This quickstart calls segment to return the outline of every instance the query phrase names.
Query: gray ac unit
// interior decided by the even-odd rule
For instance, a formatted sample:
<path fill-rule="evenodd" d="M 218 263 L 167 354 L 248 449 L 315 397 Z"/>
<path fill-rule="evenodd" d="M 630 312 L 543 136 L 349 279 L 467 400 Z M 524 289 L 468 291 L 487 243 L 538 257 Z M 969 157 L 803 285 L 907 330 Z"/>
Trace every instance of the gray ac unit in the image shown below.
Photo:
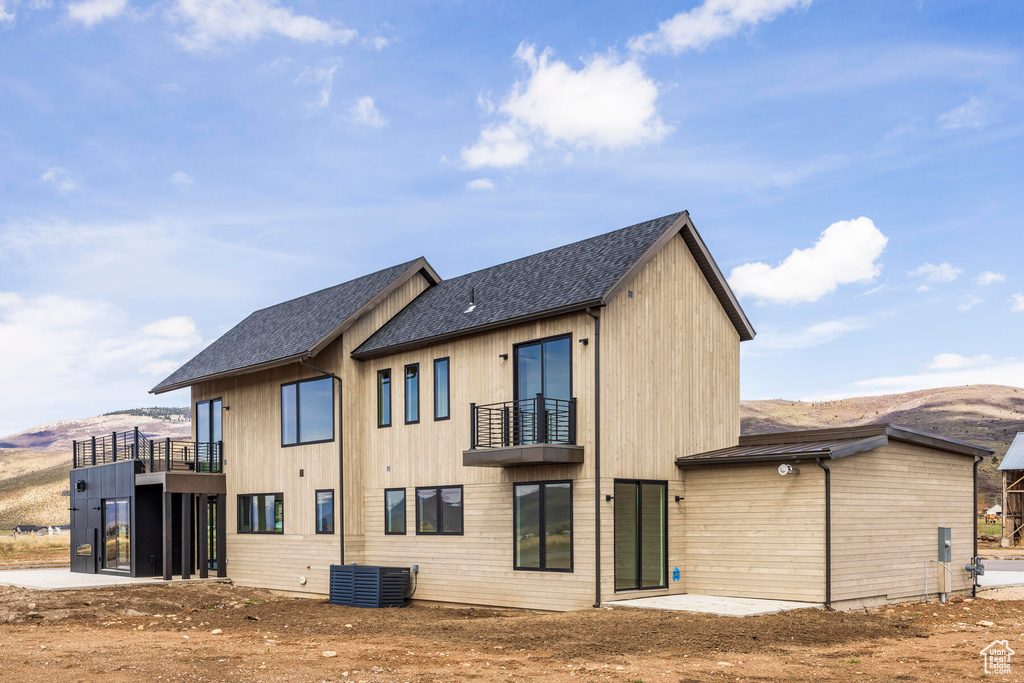
<path fill-rule="evenodd" d="M 329 603 L 347 606 L 373 608 L 405 606 L 405 593 L 410 581 L 410 568 L 386 567 L 350 564 L 348 565 L 330 565 L 330 588 Z"/>

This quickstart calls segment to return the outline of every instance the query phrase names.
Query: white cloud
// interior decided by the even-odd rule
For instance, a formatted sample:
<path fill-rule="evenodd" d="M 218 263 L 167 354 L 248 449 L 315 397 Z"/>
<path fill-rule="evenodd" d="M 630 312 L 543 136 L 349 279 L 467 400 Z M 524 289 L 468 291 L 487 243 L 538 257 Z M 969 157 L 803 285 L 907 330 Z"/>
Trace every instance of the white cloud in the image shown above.
<path fill-rule="evenodd" d="M 532 149 L 532 145 L 520 137 L 511 125 L 502 125 L 482 130 L 478 142 L 471 147 L 462 150 L 461 156 L 465 164 L 470 168 L 479 168 L 487 166 L 502 168 L 518 166 L 525 164 Z"/>
<path fill-rule="evenodd" d="M 128 5 L 127 0 L 80 0 L 82 1 L 67 3 L 67 10 L 68 18 L 89 27 L 121 15 L 126 10 Z"/>
<path fill-rule="evenodd" d="M 390 42 L 388 38 L 378 36 L 371 39 L 371 43 L 374 48 L 379 51 L 384 49 L 389 46 Z"/>
<path fill-rule="evenodd" d="M 985 353 L 977 356 L 969 357 L 954 353 L 939 353 L 925 367 L 929 370 L 951 370 L 978 367 L 991 361 L 991 357 Z"/>
<path fill-rule="evenodd" d="M 937 122 L 943 128 L 952 130 L 964 128 L 982 128 L 988 124 L 988 109 L 986 105 L 972 96 L 967 102 L 939 116 Z"/>
<path fill-rule="evenodd" d="M 620 149 L 662 139 L 672 129 L 662 121 L 657 110 L 658 86 L 647 76 L 638 62 L 632 59 L 623 60 L 612 53 L 591 56 L 578 70 L 555 58 L 550 48 L 538 53 L 534 46 L 524 43 L 516 50 L 515 57 L 527 70 L 527 79 L 515 83 L 509 93 L 496 109 L 505 120 L 485 126 L 476 145 L 462 150 L 463 161 L 472 168 L 484 166 L 508 167 L 525 163 L 536 140 L 548 145 L 564 144 L 579 148 L 600 149 Z M 488 94 L 478 97 L 478 105 L 486 112 L 495 107 Z"/>
<path fill-rule="evenodd" d="M 925 293 L 930 291 L 932 288 L 928 285 L 922 284 L 917 287 L 916 290 L 919 293 Z"/>
<path fill-rule="evenodd" d="M 760 262 L 742 265 L 733 269 L 729 277 L 729 283 L 738 295 L 756 297 L 759 303 L 784 303 L 813 302 L 834 291 L 842 284 L 870 282 L 879 275 L 881 268 L 876 262 L 889 242 L 869 218 L 862 217 L 853 220 L 836 222 L 823 231 L 814 246 L 803 250 L 796 249 L 784 260 L 776 266 Z"/>
<path fill-rule="evenodd" d="M 141 386 L 155 384 L 162 376 L 154 372 L 186 360 L 202 342 L 191 319 L 186 317 L 170 317 L 139 326 L 121 309 L 106 301 L 53 295 L 26 297 L 13 292 L 0 293 L 0 356 L 19 360 L 0 364 L 0 411 L 6 419 L 27 412 L 53 411 L 55 403 L 78 400 L 78 396 L 89 395 L 97 406 L 125 395 L 139 395 Z"/>
<path fill-rule="evenodd" d="M 914 270 L 909 272 L 909 276 L 923 276 L 929 282 L 951 282 L 957 279 L 958 276 L 964 272 L 961 268 L 955 267 L 946 262 L 936 265 L 926 262 Z"/>
<path fill-rule="evenodd" d="M 781 332 L 769 329 L 761 331 L 755 340 L 742 346 L 741 350 L 745 356 L 769 355 L 775 352 L 815 347 L 828 343 L 850 332 L 866 329 L 870 326 L 865 318 L 846 318 L 837 320 L 825 321 L 813 324 L 792 332 Z"/>
<path fill-rule="evenodd" d="M 329 106 L 333 88 L 333 77 L 338 68 L 336 65 L 312 68 L 306 67 L 296 79 L 296 83 L 310 83 L 319 87 L 317 100 L 309 105 L 315 109 L 321 109 Z"/>
<path fill-rule="evenodd" d="M 652 52 L 677 54 L 690 49 L 703 50 L 714 41 L 734 35 L 743 30 L 774 19 L 779 15 L 790 10 L 809 6 L 812 0 L 706 0 L 703 4 L 684 12 L 679 13 L 659 25 L 656 31 L 634 37 L 627 44 L 632 51 L 648 53 Z"/>
<path fill-rule="evenodd" d="M 1005 277 L 1002 273 L 998 273 L 990 271 L 986 271 L 979 275 L 976 281 L 979 285 L 987 286 L 996 282 L 1001 282 L 1005 281 Z"/>
<path fill-rule="evenodd" d="M 170 182 L 180 187 L 186 187 L 194 184 L 194 178 L 185 172 L 177 171 L 170 176 Z"/>
<path fill-rule="evenodd" d="M 1011 310 L 1017 312 L 1024 312 L 1024 294 L 1016 293 L 1011 296 Z"/>
<path fill-rule="evenodd" d="M 855 382 L 853 391 L 846 395 L 869 395 L 899 393 L 952 386 L 986 384 L 1024 386 L 1024 361 L 1013 358 L 993 360 L 984 355 L 964 359 L 965 365 L 956 366 L 958 359 L 951 358 L 957 354 L 940 354 L 920 373 L 872 378 Z M 949 360 L 939 360 L 939 367 L 931 368 L 936 360 L 948 355 Z"/>
<path fill-rule="evenodd" d="M 976 306 L 984 301 L 982 298 L 974 296 L 968 296 L 966 300 L 958 305 L 957 304 L 957 309 L 964 312 L 968 311 L 972 309 Z"/>
<path fill-rule="evenodd" d="M 5 2 L 4 0 L 0 0 L 0 24 L 5 23 L 14 23 L 16 18 L 15 7 L 13 3 Z"/>
<path fill-rule="evenodd" d="M 357 31 L 325 22 L 310 16 L 294 14 L 291 9 L 281 6 L 277 0 L 176 0 L 170 12 L 173 19 L 185 24 L 185 32 L 177 36 L 183 47 L 189 50 L 200 51 L 211 49 L 223 43 L 236 43 L 251 42 L 270 35 L 282 36 L 302 42 L 322 42 L 332 44 L 346 44 L 356 37 Z"/>
<path fill-rule="evenodd" d="M 54 186 L 60 194 L 67 194 L 79 188 L 79 184 L 71 175 L 68 171 L 60 167 L 53 167 L 44 172 L 40 179 L 41 181 L 50 184 Z"/>
<path fill-rule="evenodd" d="M 353 122 L 364 125 L 376 128 L 381 128 L 385 126 L 387 122 L 377 107 L 373 97 L 369 96 L 363 96 L 357 100 L 350 110 L 350 117 Z"/>
<path fill-rule="evenodd" d="M 479 178 L 467 182 L 466 187 L 470 190 L 477 191 L 494 190 L 496 185 L 489 179 L 483 178 Z"/>

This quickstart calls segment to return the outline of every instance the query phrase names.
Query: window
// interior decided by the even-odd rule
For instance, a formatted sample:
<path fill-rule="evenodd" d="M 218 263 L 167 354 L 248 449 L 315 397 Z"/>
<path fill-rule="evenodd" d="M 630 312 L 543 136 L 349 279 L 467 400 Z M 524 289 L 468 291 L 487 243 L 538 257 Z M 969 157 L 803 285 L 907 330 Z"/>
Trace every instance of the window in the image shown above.
<path fill-rule="evenodd" d="M 131 571 L 130 532 L 130 502 L 128 498 L 103 500 L 103 507 L 105 530 L 103 561 L 103 566 L 108 569 Z"/>
<path fill-rule="evenodd" d="M 281 424 L 282 446 L 289 446 L 330 441 L 334 440 L 334 402 L 333 379 L 325 377 L 289 383 L 281 386 Z"/>
<path fill-rule="evenodd" d="M 405 423 L 410 424 L 419 423 L 419 364 L 414 364 L 406 365 L 404 369 L 404 381 Z"/>
<path fill-rule="evenodd" d="M 463 531 L 463 510 L 462 506 L 463 492 L 461 485 L 452 487 L 425 487 L 416 489 L 417 534 L 444 534 L 461 535 Z"/>
<path fill-rule="evenodd" d="M 334 490 L 317 490 L 315 493 L 316 517 L 316 534 L 334 534 Z"/>
<path fill-rule="evenodd" d="M 238 533 L 283 533 L 283 493 L 274 494 L 246 494 L 238 496 Z"/>
<path fill-rule="evenodd" d="M 666 588 L 668 584 L 667 549 L 667 481 L 614 480 L 614 590 L 633 590 Z"/>
<path fill-rule="evenodd" d="M 445 420 L 450 418 L 450 407 L 449 403 L 450 391 L 449 358 L 434 359 L 434 420 Z"/>
<path fill-rule="evenodd" d="M 385 489 L 385 534 L 389 534 L 394 535 L 399 534 L 404 535 L 406 532 L 406 492 L 404 488 L 399 489 Z"/>
<path fill-rule="evenodd" d="M 377 381 L 378 427 L 389 427 L 391 423 L 391 374 L 390 369 L 378 370 Z"/>
<path fill-rule="evenodd" d="M 196 443 L 196 472 L 221 472 L 221 464 L 220 460 L 221 452 L 219 444 L 222 440 L 222 400 L 219 398 L 196 402 L 195 407 Z"/>
<path fill-rule="evenodd" d="M 524 570 L 573 571 L 572 486 L 571 481 L 514 484 L 514 568 Z"/>

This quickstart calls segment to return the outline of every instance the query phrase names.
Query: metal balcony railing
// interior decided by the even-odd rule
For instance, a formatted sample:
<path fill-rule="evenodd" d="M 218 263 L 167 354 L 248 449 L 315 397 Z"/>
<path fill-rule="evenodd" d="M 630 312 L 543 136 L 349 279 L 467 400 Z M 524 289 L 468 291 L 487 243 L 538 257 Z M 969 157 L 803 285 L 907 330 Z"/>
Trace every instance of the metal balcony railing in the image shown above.
<path fill-rule="evenodd" d="M 538 394 L 532 398 L 483 405 L 471 404 L 471 449 L 504 447 L 535 444 L 555 444 L 576 445 L 576 399 L 554 399 Z"/>
<path fill-rule="evenodd" d="M 171 471 L 186 471 L 202 473 L 223 473 L 223 442 L 198 442 L 147 437 L 137 429 L 73 442 L 73 468 L 87 467 L 134 459 L 143 463 L 146 472 Z"/>

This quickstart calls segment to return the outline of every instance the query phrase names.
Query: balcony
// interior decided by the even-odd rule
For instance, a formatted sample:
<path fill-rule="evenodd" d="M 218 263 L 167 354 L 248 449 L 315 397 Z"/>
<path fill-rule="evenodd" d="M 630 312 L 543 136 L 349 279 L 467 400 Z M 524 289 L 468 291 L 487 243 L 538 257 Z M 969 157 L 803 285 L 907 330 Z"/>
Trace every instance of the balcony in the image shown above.
<path fill-rule="evenodd" d="M 583 462 L 583 447 L 577 444 L 577 403 L 575 398 L 569 400 L 548 398 L 538 394 L 533 398 L 483 405 L 471 404 L 471 424 L 470 449 L 463 452 L 464 466 L 487 467 L 507 467 L 552 464 L 577 464 Z"/>
<path fill-rule="evenodd" d="M 169 472 L 215 474 L 223 474 L 222 442 L 198 442 L 153 438 L 143 435 L 137 429 L 73 442 L 73 469 L 133 460 L 142 463 L 145 473 Z"/>

